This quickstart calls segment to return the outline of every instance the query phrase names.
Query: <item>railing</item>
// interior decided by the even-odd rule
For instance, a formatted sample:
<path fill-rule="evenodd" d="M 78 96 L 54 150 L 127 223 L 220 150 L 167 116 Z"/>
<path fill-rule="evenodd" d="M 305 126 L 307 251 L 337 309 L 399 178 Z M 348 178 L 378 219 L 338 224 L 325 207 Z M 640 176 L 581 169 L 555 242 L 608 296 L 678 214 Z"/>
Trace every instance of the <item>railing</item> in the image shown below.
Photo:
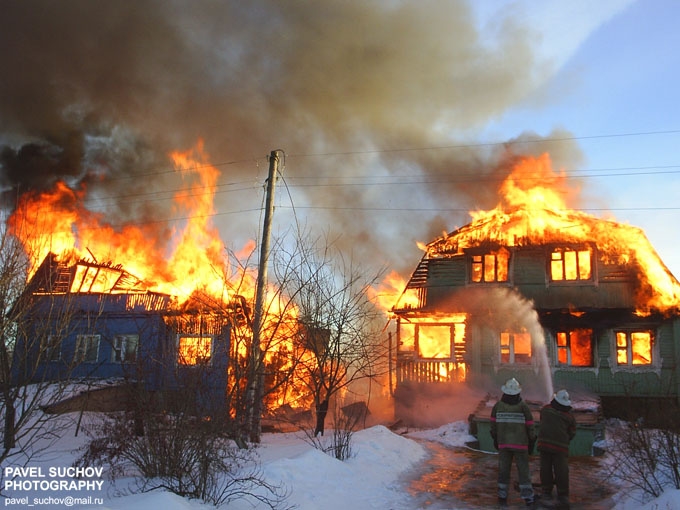
<path fill-rule="evenodd" d="M 465 379 L 465 365 L 450 361 L 420 360 L 397 360 L 396 371 L 396 376 L 397 384 L 407 381 L 414 382 L 442 382 L 461 381 Z"/>

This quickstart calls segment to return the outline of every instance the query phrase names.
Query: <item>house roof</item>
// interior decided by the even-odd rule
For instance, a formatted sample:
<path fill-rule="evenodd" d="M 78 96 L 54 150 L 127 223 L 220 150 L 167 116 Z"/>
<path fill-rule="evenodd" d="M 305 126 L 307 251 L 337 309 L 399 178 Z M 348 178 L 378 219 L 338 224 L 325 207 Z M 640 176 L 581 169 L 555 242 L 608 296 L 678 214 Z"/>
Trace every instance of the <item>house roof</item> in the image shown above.
<path fill-rule="evenodd" d="M 599 218 L 579 211 L 519 208 L 508 211 L 498 209 L 474 213 L 472 222 L 432 241 L 425 246 L 425 254 L 411 276 L 399 302 L 403 302 L 409 291 L 426 287 L 430 263 L 434 260 L 458 257 L 475 248 L 499 249 L 503 247 L 512 248 L 564 245 L 590 245 L 596 247 L 598 255 L 605 263 L 625 265 L 635 269 L 641 281 L 648 284 L 655 298 L 655 305 L 659 308 L 678 308 L 680 304 L 680 284 L 658 255 L 642 230 L 636 227 Z"/>
<path fill-rule="evenodd" d="M 100 263 L 84 259 L 75 261 L 69 260 L 61 260 L 53 253 L 49 253 L 45 258 L 27 286 L 32 293 L 43 293 L 60 294 L 75 293 L 79 294 L 98 293 L 119 294 L 148 293 L 147 289 L 141 280 L 123 269 L 121 265 L 114 265 L 110 263 Z"/>

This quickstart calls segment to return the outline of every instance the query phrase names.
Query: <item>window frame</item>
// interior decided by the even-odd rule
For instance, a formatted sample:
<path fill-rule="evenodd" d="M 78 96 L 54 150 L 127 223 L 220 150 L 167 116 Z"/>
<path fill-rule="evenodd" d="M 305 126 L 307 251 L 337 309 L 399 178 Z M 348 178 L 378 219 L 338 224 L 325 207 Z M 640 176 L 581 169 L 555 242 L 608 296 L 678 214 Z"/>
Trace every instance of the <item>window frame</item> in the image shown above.
<path fill-rule="evenodd" d="M 534 349 L 530 333 L 525 330 L 523 331 L 510 331 L 506 330 L 501 332 L 499 336 L 499 362 L 503 365 L 530 365 L 533 360 L 533 353 Z M 515 358 L 517 354 L 515 346 L 516 342 L 516 337 L 522 335 L 529 335 L 529 351 L 528 358 L 524 361 L 519 361 Z M 507 335 L 508 341 L 506 350 L 504 347 L 503 339 L 504 335 Z M 503 360 L 504 351 L 507 353 L 508 361 Z"/>
<path fill-rule="evenodd" d="M 655 353 L 656 339 L 655 331 L 651 328 L 618 328 L 613 331 L 613 358 L 616 367 L 620 369 L 632 368 L 636 369 L 656 366 L 657 354 Z M 650 363 L 633 363 L 632 336 L 637 333 L 645 333 L 649 334 L 649 351 L 651 358 Z M 620 363 L 618 359 L 618 352 L 623 349 L 626 351 L 626 363 Z M 624 334 L 626 337 L 626 346 L 619 346 L 618 339 L 618 334 Z"/>
<path fill-rule="evenodd" d="M 556 367 L 587 368 L 591 368 L 595 367 L 596 354 L 595 331 L 591 328 L 573 327 L 575 328 L 565 328 L 555 331 L 554 335 L 555 355 L 555 361 Z M 580 331 L 589 331 L 590 351 L 590 365 L 574 365 L 572 361 L 573 357 L 572 340 L 573 335 Z M 560 351 L 563 350 L 566 354 L 566 362 L 560 362 Z M 561 334 L 565 335 L 566 339 L 565 345 L 560 345 L 560 336 Z"/>
<path fill-rule="evenodd" d="M 177 334 L 176 354 L 175 358 L 178 366 L 187 367 L 211 366 L 214 354 L 215 342 L 216 336 L 208 334 L 200 334 L 196 335 L 190 334 Z M 182 339 L 191 338 L 204 340 L 208 340 L 210 345 L 209 348 L 209 355 L 206 357 L 202 357 L 196 356 L 196 360 L 192 363 L 188 362 L 181 356 Z"/>
<path fill-rule="evenodd" d="M 550 284 L 567 285 L 573 284 L 594 283 L 596 280 L 596 251 L 594 247 L 590 245 L 582 245 L 578 246 L 565 244 L 567 245 L 554 245 L 549 248 L 547 259 L 547 273 Z M 589 272 L 588 276 L 582 275 L 580 257 L 582 253 L 589 253 Z M 576 274 L 576 278 L 568 278 L 568 263 L 566 255 L 573 253 L 575 258 L 574 267 Z M 562 279 L 556 279 L 554 276 L 553 268 L 557 263 L 560 263 Z M 558 260 L 554 258 L 556 254 L 562 255 Z"/>
<path fill-rule="evenodd" d="M 115 363 L 124 364 L 129 364 L 136 363 L 138 358 L 139 340 L 139 334 L 118 334 L 113 337 L 111 361 Z M 131 339 L 134 339 L 134 354 L 132 358 L 128 359 L 128 344 Z"/>
<path fill-rule="evenodd" d="M 469 253 L 468 258 L 469 282 L 473 284 L 506 284 L 510 282 L 511 253 L 504 246 L 496 250 L 478 251 Z M 487 279 L 487 274 L 493 273 L 493 279 Z M 499 275 L 504 275 L 505 279 L 499 279 Z M 480 279 L 475 279 L 478 273 Z M 476 266 L 480 269 L 475 270 Z M 504 264 L 500 263 L 504 260 Z"/>
<path fill-rule="evenodd" d="M 73 362 L 78 364 L 83 363 L 97 363 L 99 357 L 99 353 L 101 341 L 101 334 L 77 334 L 74 349 Z M 96 340 L 96 348 L 92 351 L 90 344 L 92 340 Z M 95 353 L 94 359 L 89 359 L 88 354 L 92 352 Z M 83 343 L 85 347 L 83 350 Z"/>
<path fill-rule="evenodd" d="M 41 338 L 41 346 L 40 344 L 41 353 L 45 353 L 45 360 L 49 362 L 62 361 L 62 348 L 63 338 L 59 335 L 53 334 L 49 334 Z"/>

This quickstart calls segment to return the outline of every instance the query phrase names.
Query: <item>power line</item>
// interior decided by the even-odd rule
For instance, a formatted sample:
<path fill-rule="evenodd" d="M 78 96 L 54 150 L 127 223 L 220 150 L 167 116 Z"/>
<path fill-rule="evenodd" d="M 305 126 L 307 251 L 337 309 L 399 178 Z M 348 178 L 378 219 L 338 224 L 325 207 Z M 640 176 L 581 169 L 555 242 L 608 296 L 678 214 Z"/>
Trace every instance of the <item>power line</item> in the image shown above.
<path fill-rule="evenodd" d="M 628 137 L 673 134 L 680 134 L 680 130 L 665 130 L 661 131 L 654 131 L 591 135 L 562 137 L 521 139 L 501 142 L 484 142 L 476 143 L 418 147 L 353 151 L 344 151 L 317 153 L 309 153 L 289 154 L 288 157 L 344 156 L 350 155 L 374 154 L 418 151 L 439 150 L 488 147 L 501 146 L 506 146 L 552 142 L 575 141 L 579 140 Z"/>
<path fill-rule="evenodd" d="M 448 184 L 475 182 L 479 183 L 502 182 L 508 176 L 479 176 L 481 174 L 463 173 L 454 175 L 441 179 L 428 179 L 418 178 L 414 175 L 388 176 L 379 176 L 313 177 L 288 177 L 289 181 L 299 179 L 305 180 L 346 179 L 360 180 L 357 182 L 326 182 L 297 184 L 287 183 L 287 188 L 327 188 L 361 186 L 402 186 Z M 248 186 L 218 191 L 210 190 L 202 192 L 185 193 L 185 189 L 181 188 L 143 193 L 119 195 L 111 195 L 85 199 L 82 203 L 89 204 L 107 202 L 122 204 L 139 201 L 138 199 L 146 197 L 143 201 L 147 202 L 168 200 L 172 199 L 174 194 L 181 193 L 187 197 L 198 197 L 253 190 L 262 186 L 262 183 L 253 183 Z M 668 174 L 680 174 L 680 165 L 627 167 L 603 169 L 581 170 L 557 174 L 565 179 L 644 176 Z M 521 182 L 541 181 L 545 178 L 531 175 L 523 176 L 519 175 L 514 179 Z M 239 181 L 214 186 L 220 188 L 242 184 L 248 181 Z M 383 179 L 380 181 L 370 181 L 377 178 Z M 647 171 L 645 170 L 660 169 L 657 171 Z M 387 179 L 398 179 L 392 181 Z"/>
<path fill-rule="evenodd" d="M 439 208 L 435 207 L 422 208 L 412 207 L 343 207 L 318 206 L 296 206 L 295 209 L 353 211 L 375 211 L 398 212 L 446 212 L 469 213 L 472 208 L 451 208 L 443 207 Z M 679 211 L 680 207 L 633 207 L 629 208 L 597 208 L 559 209 L 551 209 L 551 211 L 558 212 L 576 211 L 579 212 L 620 212 L 643 211 Z M 278 206 L 279 208 L 286 209 L 292 208 L 289 206 Z M 531 207 L 525 210 L 532 211 Z M 545 210 L 539 208 L 538 210 Z"/>

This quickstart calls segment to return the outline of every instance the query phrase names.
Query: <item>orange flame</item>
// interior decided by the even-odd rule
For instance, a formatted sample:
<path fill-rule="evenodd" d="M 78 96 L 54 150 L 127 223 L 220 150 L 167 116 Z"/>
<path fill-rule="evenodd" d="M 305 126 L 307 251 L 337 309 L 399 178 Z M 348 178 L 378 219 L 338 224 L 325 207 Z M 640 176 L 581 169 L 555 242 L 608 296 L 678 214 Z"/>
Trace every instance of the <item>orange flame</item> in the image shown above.
<path fill-rule="evenodd" d="M 406 280 L 395 271 L 391 271 L 382 281 L 379 285 L 368 289 L 369 297 L 380 310 L 389 311 L 393 306 L 396 308 L 413 308 L 418 306 L 419 302 L 418 298 L 416 294 L 408 291 L 412 289 L 404 290 L 406 286 Z"/>
<path fill-rule="evenodd" d="M 552 280 L 592 279 L 592 257 L 597 256 L 602 264 L 629 265 L 642 280 L 636 298 L 637 313 L 644 316 L 654 309 L 663 312 L 677 309 L 680 304 L 680 285 L 658 256 L 640 228 L 601 219 L 569 207 L 577 199 L 580 190 L 568 187 L 565 173 L 554 171 L 548 153 L 538 157 L 525 157 L 517 161 L 511 172 L 499 188 L 499 204 L 492 210 L 471 211 L 472 223 L 422 246 L 428 258 L 442 258 L 463 254 L 465 249 L 495 242 L 498 248 L 488 250 L 488 260 L 472 260 L 472 281 L 507 281 L 508 253 L 504 247 L 531 245 L 572 243 L 583 248 L 554 251 L 550 262 Z M 422 305 L 417 284 L 408 289 L 406 281 L 395 272 L 389 274 L 375 291 L 377 304 L 384 310 L 400 310 L 419 309 Z M 423 328 L 419 335 L 418 348 L 421 356 L 430 358 L 447 357 L 448 336 L 443 339 Z M 402 325 L 401 350 L 414 350 L 413 339 L 407 334 L 408 328 Z M 584 350 L 574 362 L 588 364 L 592 353 Z M 648 339 L 633 338 L 631 342 L 639 344 L 650 343 Z M 416 269 L 412 278 L 423 279 Z M 422 320 L 433 321 L 432 313 Z M 632 363 L 643 363 L 637 357 Z M 414 325 L 419 319 L 411 317 Z M 573 340 L 579 345 L 579 337 Z"/>
<path fill-rule="evenodd" d="M 182 179 L 183 187 L 174 194 L 172 205 L 178 222 L 159 229 L 159 222 L 128 224 L 115 226 L 102 214 L 92 212 L 83 205 L 87 194 L 86 188 L 72 189 L 64 182 L 58 182 L 51 190 L 41 193 L 29 192 L 22 195 L 16 209 L 7 221 L 8 231 L 20 240 L 30 261 L 29 279 L 48 255 L 53 252 L 61 262 L 74 262 L 80 259 L 93 259 L 102 264 L 112 262 L 140 280 L 138 287 L 175 296 L 180 305 L 196 295 L 208 295 L 218 303 L 227 303 L 238 294 L 252 303 L 255 292 L 256 272 L 239 262 L 249 258 L 256 244 L 252 241 L 233 257 L 238 261 L 238 267 L 232 267 L 212 218 L 215 213 L 214 198 L 220 173 L 210 162 L 201 140 L 195 147 L 184 152 L 176 151 L 169 155 Z M 269 288 L 266 292 L 265 343 L 266 360 L 284 371 L 292 369 L 297 311 L 275 289 Z M 180 340 L 179 356 L 181 364 L 194 364 L 209 358 L 210 346 L 208 337 L 187 337 Z M 105 267 L 90 271 L 85 267 L 75 277 L 76 291 L 105 292 L 112 287 Z M 233 342 L 236 356 L 245 357 L 252 333 L 245 328 Z M 304 400 L 298 389 L 288 386 L 271 397 L 271 401 L 279 404 L 291 399 Z M 119 274 L 112 270 L 113 279 Z M 98 281 L 91 279 L 96 272 Z"/>
<path fill-rule="evenodd" d="M 604 264 L 636 264 L 642 283 L 637 299 L 639 310 L 645 312 L 653 308 L 664 311 L 680 306 L 680 284 L 663 263 L 641 229 L 628 225 L 601 219 L 586 213 L 571 209 L 567 205 L 579 191 L 567 188 L 565 176 L 552 170 L 549 155 L 544 154 L 538 158 L 526 157 L 520 161 L 500 187 L 501 203 L 493 210 L 471 212 L 472 223 L 427 245 L 427 256 L 431 258 L 443 257 L 463 253 L 463 249 L 491 241 L 503 246 L 514 246 L 546 244 L 551 242 L 562 243 L 591 243 L 598 247 L 598 255 Z M 579 271 L 589 266 L 590 251 L 585 249 L 579 252 L 570 252 L 564 256 L 573 258 L 573 270 Z M 573 275 L 567 273 L 557 279 L 573 279 Z"/>
<path fill-rule="evenodd" d="M 170 155 L 185 182 L 185 188 L 176 193 L 173 201 L 175 213 L 183 219 L 183 225 L 172 228 L 171 236 L 174 246 L 165 246 L 157 223 L 139 224 L 128 224 L 117 227 L 107 222 L 103 214 L 91 212 L 82 205 L 87 192 L 84 186 L 77 190 L 72 190 L 63 182 L 58 182 L 52 190 L 42 193 L 29 192 L 21 196 L 18 206 L 8 221 L 9 231 L 20 239 L 31 262 L 30 277 L 50 251 L 64 260 L 96 257 L 98 261 L 113 261 L 144 282 L 149 290 L 176 295 L 181 302 L 189 298 L 194 291 L 199 290 L 221 300 L 228 300 L 220 271 L 225 265 L 224 248 L 211 218 L 214 213 L 213 200 L 219 171 L 209 163 L 200 141 L 196 148 L 185 152 L 175 152 Z M 165 258 L 162 253 L 171 253 Z"/>

